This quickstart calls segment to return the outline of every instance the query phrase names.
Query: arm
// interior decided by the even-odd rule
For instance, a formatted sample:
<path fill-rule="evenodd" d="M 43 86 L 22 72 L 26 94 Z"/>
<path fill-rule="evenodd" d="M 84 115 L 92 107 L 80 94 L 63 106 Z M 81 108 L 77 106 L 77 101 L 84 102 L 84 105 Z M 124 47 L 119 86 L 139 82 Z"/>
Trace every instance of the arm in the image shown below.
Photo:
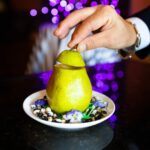
<path fill-rule="evenodd" d="M 99 47 L 104 47 L 114 49 L 120 49 L 129 47 L 135 44 L 136 40 L 136 32 L 134 28 L 128 21 L 124 19 L 119 15 L 116 12 L 112 7 L 99 5 L 100 6 L 86 8 L 79 10 L 75 11 L 68 16 L 64 21 L 62 21 L 54 33 L 54 34 L 60 38 L 64 38 L 68 33 L 69 29 L 78 24 L 72 36 L 71 40 L 68 45 L 71 48 L 77 45 L 77 50 L 80 51 L 92 49 Z"/>

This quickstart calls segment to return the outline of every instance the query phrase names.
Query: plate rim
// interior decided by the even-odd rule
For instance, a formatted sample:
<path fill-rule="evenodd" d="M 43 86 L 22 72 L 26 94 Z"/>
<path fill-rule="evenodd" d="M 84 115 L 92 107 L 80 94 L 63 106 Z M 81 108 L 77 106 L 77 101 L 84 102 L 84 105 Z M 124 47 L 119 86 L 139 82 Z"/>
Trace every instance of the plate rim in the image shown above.
<path fill-rule="evenodd" d="M 28 116 L 34 120 L 41 123 L 42 124 L 52 127 L 64 129 L 80 129 L 85 128 L 99 124 L 105 121 L 113 115 L 115 111 L 115 105 L 113 101 L 107 96 L 101 93 L 100 93 L 97 91 L 92 90 L 92 94 L 93 94 L 97 93 L 96 94 L 100 95 L 105 98 L 111 103 L 112 107 L 113 107 L 112 112 L 111 112 L 106 116 L 100 119 L 94 121 L 81 123 L 70 123 L 64 124 L 66 123 L 49 122 L 45 120 L 43 120 L 34 115 L 32 111 L 30 106 L 35 100 L 31 99 L 31 97 L 33 97 L 38 94 L 42 95 L 46 94 L 46 89 L 42 89 L 44 90 L 40 90 L 29 95 L 24 99 L 23 104 L 23 109 L 27 116 Z M 26 105 L 29 104 L 30 104 L 30 105 Z"/>

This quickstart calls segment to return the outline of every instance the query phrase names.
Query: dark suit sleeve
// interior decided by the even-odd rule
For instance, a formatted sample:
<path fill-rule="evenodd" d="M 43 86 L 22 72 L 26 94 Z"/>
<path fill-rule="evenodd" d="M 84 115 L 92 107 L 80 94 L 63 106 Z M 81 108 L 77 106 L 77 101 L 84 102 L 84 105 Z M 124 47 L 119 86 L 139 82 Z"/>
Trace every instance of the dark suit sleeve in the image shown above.
<path fill-rule="evenodd" d="M 138 17 L 144 21 L 147 25 L 150 30 L 150 7 L 147 7 L 147 8 L 132 16 L 137 17 Z M 150 44 L 149 46 L 145 48 L 142 50 L 137 51 L 136 54 L 137 56 L 141 58 L 145 58 L 146 56 L 150 55 Z"/>
<path fill-rule="evenodd" d="M 138 17 L 144 21 L 147 25 L 150 30 L 150 7 L 147 7 L 147 8 L 136 14 L 134 15 L 137 17 Z"/>

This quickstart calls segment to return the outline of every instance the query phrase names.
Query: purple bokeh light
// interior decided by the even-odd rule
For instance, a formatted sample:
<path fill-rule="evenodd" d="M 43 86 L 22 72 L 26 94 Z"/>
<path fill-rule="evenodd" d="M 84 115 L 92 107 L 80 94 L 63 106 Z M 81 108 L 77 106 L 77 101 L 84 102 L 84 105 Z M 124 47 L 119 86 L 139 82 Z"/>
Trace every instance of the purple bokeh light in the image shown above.
<path fill-rule="evenodd" d="M 102 73 L 96 73 L 95 75 L 95 79 L 98 80 L 105 80 L 107 78 L 107 74 L 100 72 Z"/>
<path fill-rule="evenodd" d="M 47 14 L 49 10 L 47 7 L 42 7 L 41 11 L 43 14 Z"/>
<path fill-rule="evenodd" d="M 49 72 L 44 72 L 39 75 L 39 79 L 41 80 L 43 85 L 47 86 L 47 84 L 51 75 L 52 75 L 52 71 L 47 71 Z"/>
<path fill-rule="evenodd" d="M 108 92 L 110 88 L 108 84 L 104 84 L 103 89 L 102 87 L 103 92 Z"/>
<path fill-rule="evenodd" d="M 37 10 L 35 9 L 31 9 L 30 11 L 30 15 L 33 16 L 33 17 L 37 15 Z"/>
<path fill-rule="evenodd" d="M 49 0 L 49 7 L 47 6 L 41 8 L 42 15 L 43 14 L 48 14 L 49 10 L 50 12 L 49 8 L 50 6 L 50 9 L 54 8 L 58 10 L 58 11 L 59 12 L 53 11 L 55 12 L 51 14 L 55 16 L 58 15 L 58 14 L 62 17 L 61 18 L 62 19 L 63 19 L 62 16 L 66 17 L 72 10 L 76 10 L 77 8 L 77 10 L 90 5 L 91 6 L 95 6 L 99 4 L 105 5 L 109 5 L 113 6 L 116 10 L 119 15 L 120 13 L 120 9 L 117 8 L 119 0 L 111 0 L 113 1 L 105 0 L 91 0 L 89 5 L 89 1 L 87 0 L 79 0 L 81 1 L 77 0 Z M 30 11 L 30 15 L 34 17 L 35 16 L 39 13 L 38 12 L 36 9 L 31 9 Z M 63 15 L 62 15 L 58 13 L 63 11 Z"/>
<path fill-rule="evenodd" d="M 56 16 L 52 17 L 52 23 L 56 24 L 59 23 L 59 16 Z"/>
<path fill-rule="evenodd" d="M 110 96 L 113 101 L 116 101 L 118 98 L 118 94 L 113 94 Z"/>
<path fill-rule="evenodd" d="M 86 4 L 88 0 L 81 0 L 79 1 L 83 4 Z"/>
<path fill-rule="evenodd" d="M 70 1 L 68 2 L 73 4 L 77 1 L 75 0 L 69 0 Z"/>
<path fill-rule="evenodd" d="M 114 91 L 114 92 L 118 90 L 119 87 L 117 83 L 113 81 L 111 85 L 112 91 Z"/>
<path fill-rule="evenodd" d="M 114 64 L 112 63 L 106 63 L 108 64 L 103 64 L 102 67 L 102 69 L 108 71 L 108 72 L 112 72 L 114 69 Z"/>
<path fill-rule="evenodd" d="M 65 10 L 63 14 L 65 18 L 67 16 L 70 14 L 70 13 L 66 11 Z"/>
<path fill-rule="evenodd" d="M 69 3 L 65 8 L 66 11 L 70 11 L 74 9 L 74 5 L 71 3 Z"/>
<path fill-rule="evenodd" d="M 64 0 L 62 0 L 60 3 L 60 4 L 62 7 L 66 7 L 67 6 L 67 2 Z"/>
<path fill-rule="evenodd" d="M 120 70 L 119 71 L 118 70 L 116 74 L 118 78 L 123 78 L 124 76 L 124 72 Z"/>
<path fill-rule="evenodd" d="M 64 11 L 64 7 L 61 7 L 59 4 L 58 8 L 59 12 L 63 12 Z"/>
<path fill-rule="evenodd" d="M 116 11 L 119 15 L 121 13 L 120 9 L 117 8 Z"/>
<path fill-rule="evenodd" d="M 100 0 L 101 4 L 104 5 L 108 5 L 109 4 L 109 0 Z"/>
<path fill-rule="evenodd" d="M 101 81 L 97 81 L 96 86 L 96 87 L 101 88 L 103 88 L 104 84 L 105 83 Z"/>
<path fill-rule="evenodd" d="M 92 1 L 91 4 L 92 7 L 99 5 L 98 4 L 96 1 Z"/>
<path fill-rule="evenodd" d="M 75 5 L 76 9 L 79 9 L 83 8 L 83 7 L 81 2 L 77 2 Z"/>
<path fill-rule="evenodd" d="M 114 80 L 114 74 L 112 73 L 108 73 L 107 75 L 107 79 L 110 80 Z"/>
<path fill-rule="evenodd" d="M 88 67 L 89 72 L 90 72 L 89 76 L 91 80 L 94 91 L 95 90 L 99 92 L 103 93 L 107 95 L 113 99 L 115 100 L 118 99 L 117 93 L 120 91 L 120 81 L 123 77 L 124 76 L 124 72 L 117 63 L 106 63 L 102 64 L 98 64 L 94 66 L 90 67 Z"/>
<path fill-rule="evenodd" d="M 109 5 L 114 5 L 112 6 L 117 7 L 119 0 L 112 0 L 111 4 Z"/>
<path fill-rule="evenodd" d="M 58 10 L 55 8 L 54 7 L 51 11 L 51 14 L 55 16 L 58 14 Z"/>
<path fill-rule="evenodd" d="M 112 115 L 109 120 L 112 122 L 116 122 L 117 120 L 117 116 L 116 115 Z"/>
<path fill-rule="evenodd" d="M 53 7 L 57 5 L 60 1 L 61 0 L 49 0 L 49 5 Z"/>

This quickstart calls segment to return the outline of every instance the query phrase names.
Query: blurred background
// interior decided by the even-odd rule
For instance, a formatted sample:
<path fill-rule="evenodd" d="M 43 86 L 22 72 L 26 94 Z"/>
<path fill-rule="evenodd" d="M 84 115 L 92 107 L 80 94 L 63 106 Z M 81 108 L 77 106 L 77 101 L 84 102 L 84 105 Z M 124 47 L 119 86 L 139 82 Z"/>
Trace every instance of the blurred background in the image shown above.
<path fill-rule="evenodd" d="M 30 74 L 51 69 L 55 59 L 56 55 L 65 47 L 67 40 L 61 41 L 55 38 L 52 34 L 53 30 L 61 20 L 67 16 L 71 11 L 85 7 L 90 6 L 94 6 L 98 4 L 113 4 L 116 8 L 117 12 L 120 13 L 123 17 L 127 17 L 135 13 L 149 5 L 149 0 L 138 0 L 138 4 L 136 0 L 120 0 L 118 3 L 118 0 L 111 0 L 113 1 L 104 0 L 44 0 L 0 0 L 0 63 L 0 76 L 14 76 L 19 75 Z M 103 49 L 100 57 L 101 63 L 109 62 L 110 63 L 114 61 L 120 61 L 119 57 L 111 53 L 104 54 L 105 49 Z M 89 56 L 95 57 L 93 53 L 88 55 L 83 54 L 83 56 L 87 62 L 87 65 L 94 65 L 98 62 L 94 60 L 88 62 Z M 142 61 L 142 63 L 150 63 L 150 58 L 148 57 L 143 60 L 140 60 L 135 56 L 132 58 L 138 61 Z M 102 59 L 105 58 L 105 60 Z"/>

